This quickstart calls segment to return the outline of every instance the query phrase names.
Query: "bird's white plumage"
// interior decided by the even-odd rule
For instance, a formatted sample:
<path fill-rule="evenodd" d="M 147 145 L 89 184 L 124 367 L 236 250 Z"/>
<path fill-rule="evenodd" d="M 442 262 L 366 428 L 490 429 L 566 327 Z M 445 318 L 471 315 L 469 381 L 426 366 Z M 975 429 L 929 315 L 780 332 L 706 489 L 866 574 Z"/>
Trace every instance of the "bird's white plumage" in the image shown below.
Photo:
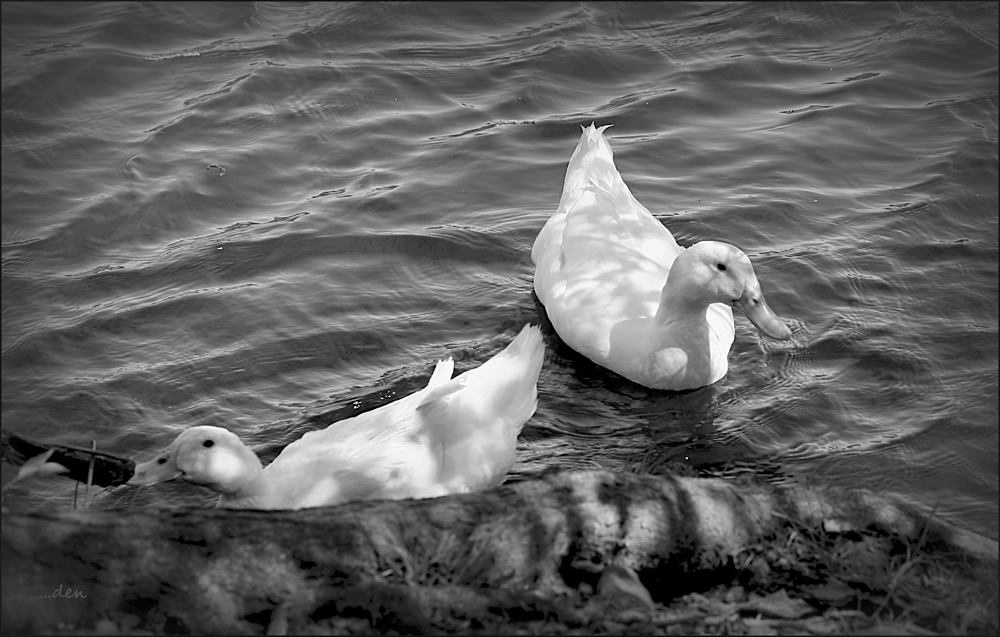
<path fill-rule="evenodd" d="M 746 313 L 760 330 L 776 338 L 787 338 L 790 332 L 766 306 L 750 261 L 738 248 L 724 243 L 705 241 L 686 249 L 678 245 L 668 230 L 632 195 L 615 166 L 612 151 L 601 129 L 592 125 L 585 130 L 569 162 L 558 208 L 538 234 L 531 253 L 535 264 L 534 289 L 557 333 L 569 346 L 598 363 L 640 384 L 659 389 L 689 389 L 713 383 L 726 374 L 728 355 L 735 333 L 730 303 L 749 308 Z"/>
<path fill-rule="evenodd" d="M 516 459 L 516 437 L 537 406 L 537 381 L 545 352 L 539 328 L 527 325 L 505 349 L 480 366 L 451 379 L 454 368 L 452 359 L 439 362 L 425 388 L 385 406 L 308 433 L 288 446 L 266 469 L 236 435 L 220 427 L 198 426 L 183 432 L 167 449 L 153 459 L 138 466 L 130 484 L 143 485 L 181 477 L 220 492 L 220 506 L 235 508 L 292 509 L 336 504 L 352 500 L 420 498 L 472 491 L 500 484 Z"/>

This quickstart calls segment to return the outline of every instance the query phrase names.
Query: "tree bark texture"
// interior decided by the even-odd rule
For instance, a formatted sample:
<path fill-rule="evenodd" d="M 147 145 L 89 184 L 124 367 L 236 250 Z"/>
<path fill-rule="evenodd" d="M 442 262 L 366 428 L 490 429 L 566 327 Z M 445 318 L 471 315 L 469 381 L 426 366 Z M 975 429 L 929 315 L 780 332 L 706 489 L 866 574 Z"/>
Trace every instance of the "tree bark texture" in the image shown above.
<path fill-rule="evenodd" d="M 876 527 L 916 539 L 930 535 L 982 558 L 997 560 L 997 541 L 926 519 L 914 511 L 872 492 L 730 483 L 718 479 L 641 475 L 597 471 L 552 474 L 485 492 L 425 500 L 364 502 L 300 511 L 150 510 L 119 512 L 83 511 L 3 515 L 2 546 L 3 632 L 47 632 L 60 625 L 92 625 L 108 613 L 126 613 L 165 632 L 249 633 L 297 631 L 314 619 L 359 611 L 406 629 L 427 629 L 429 608 L 444 605 L 493 613 L 544 600 L 552 604 L 582 581 L 592 581 L 611 562 L 633 568 L 653 590 L 725 562 L 731 555 L 790 520 L 837 529 Z"/>

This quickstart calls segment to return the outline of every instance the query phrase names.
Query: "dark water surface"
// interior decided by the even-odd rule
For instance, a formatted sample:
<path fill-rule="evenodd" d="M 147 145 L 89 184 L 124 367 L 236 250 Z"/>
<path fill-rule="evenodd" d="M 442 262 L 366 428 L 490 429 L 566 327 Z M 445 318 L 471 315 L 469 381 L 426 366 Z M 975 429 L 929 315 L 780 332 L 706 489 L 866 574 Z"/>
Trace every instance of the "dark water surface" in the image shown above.
<path fill-rule="evenodd" d="M 796 332 L 788 343 L 763 340 L 741 315 L 729 375 L 714 386 L 681 394 L 643 389 L 569 352 L 549 329 L 537 415 L 525 426 L 512 479 L 529 479 L 548 467 L 664 470 L 668 463 L 773 465 L 776 479 L 841 484 L 891 493 L 973 530 L 997 537 L 998 466 L 997 381 L 998 84 L 996 3 L 584 4 L 4 3 L 3 46 L 3 351 L 3 427 L 33 438 L 100 448 L 144 459 L 191 424 L 223 424 L 270 455 L 306 431 L 411 392 L 427 380 L 435 360 L 454 355 L 459 371 L 478 365 L 505 345 L 524 323 L 542 320 L 531 293 L 533 239 L 558 202 L 564 170 L 584 123 L 615 124 L 608 132 L 624 180 L 685 246 L 703 238 L 734 242 L 750 254 L 771 306 Z M 100 494 L 96 507 L 210 502 L 203 489 L 174 485 Z M 6 502 L 13 509 L 73 506 L 73 482 L 58 479 L 12 488 Z"/>

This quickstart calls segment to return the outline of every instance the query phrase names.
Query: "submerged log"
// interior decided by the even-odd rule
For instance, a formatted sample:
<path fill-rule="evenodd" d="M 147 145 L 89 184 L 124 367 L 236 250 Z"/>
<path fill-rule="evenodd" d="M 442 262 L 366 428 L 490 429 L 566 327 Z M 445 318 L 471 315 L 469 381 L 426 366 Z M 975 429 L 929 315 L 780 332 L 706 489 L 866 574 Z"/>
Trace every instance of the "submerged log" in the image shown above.
<path fill-rule="evenodd" d="M 43 443 L 20 436 L 3 429 L 0 444 L 3 461 L 16 466 L 22 466 L 26 461 L 51 449 L 55 450 L 48 461 L 65 466 L 69 471 L 64 476 L 86 484 L 89 478 L 92 484 L 102 487 L 109 487 L 123 484 L 131 478 L 134 472 L 135 462 L 128 458 L 107 452 L 54 443 Z"/>
<path fill-rule="evenodd" d="M 358 613 L 403 631 L 432 631 L 430 608 L 449 609 L 454 612 L 510 613 L 530 605 L 573 613 L 559 601 L 571 598 L 579 582 L 595 582 L 607 564 L 633 568 L 661 600 L 676 582 L 699 570 L 713 568 L 789 519 L 841 529 L 875 526 L 913 539 L 933 536 L 986 559 L 997 559 L 997 541 L 926 520 L 908 508 L 869 492 L 734 484 L 716 479 L 653 476 L 596 471 L 554 474 L 489 491 L 427 500 L 361 502 L 332 507 L 294 511 L 164 510 L 117 512 L 85 511 L 3 515 L 2 546 L 3 625 L 5 632 L 48 632 L 59 626 L 94 627 L 108 612 L 133 616 L 132 626 L 156 632 L 259 633 L 300 632 L 317 619 Z"/>

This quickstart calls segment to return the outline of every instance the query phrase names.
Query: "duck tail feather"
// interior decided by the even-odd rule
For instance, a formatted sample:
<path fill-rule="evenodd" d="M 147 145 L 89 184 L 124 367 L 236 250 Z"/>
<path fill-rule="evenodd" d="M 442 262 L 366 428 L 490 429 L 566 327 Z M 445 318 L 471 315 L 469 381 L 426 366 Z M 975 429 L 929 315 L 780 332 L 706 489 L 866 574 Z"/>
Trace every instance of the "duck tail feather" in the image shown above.
<path fill-rule="evenodd" d="M 438 361 L 432 374 L 428 382 L 427 387 L 433 387 L 446 382 L 451 379 L 454 371 L 454 360 L 450 357 L 446 359 Z"/>
<path fill-rule="evenodd" d="M 520 431 L 523 425 L 535 412 L 537 405 L 537 382 L 544 357 L 544 345 L 540 328 L 529 324 L 525 326 L 514 340 L 502 351 L 473 372 L 482 372 L 470 379 L 470 383 L 479 382 L 492 394 L 489 407 L 492 414 L 507 412 L 506 417 L 507 422 L 516 424 L 516 436 Z M 510 413 L 511 407 L 517 407 L 516 411 Z"/>
<path fill-rule="evenodd" d="M 507 347 L 479 367 L 464 373 L 447 383 L 430 391 L 418 410 L 430 443 L 441 455 L 439 480 L 454 488 L 478 489 L 500 483 L 516 459 L 516 437 L 537 408 L 537 381 L 544 357 L 544 346 L 540 327 L 527 325 Z"/>

